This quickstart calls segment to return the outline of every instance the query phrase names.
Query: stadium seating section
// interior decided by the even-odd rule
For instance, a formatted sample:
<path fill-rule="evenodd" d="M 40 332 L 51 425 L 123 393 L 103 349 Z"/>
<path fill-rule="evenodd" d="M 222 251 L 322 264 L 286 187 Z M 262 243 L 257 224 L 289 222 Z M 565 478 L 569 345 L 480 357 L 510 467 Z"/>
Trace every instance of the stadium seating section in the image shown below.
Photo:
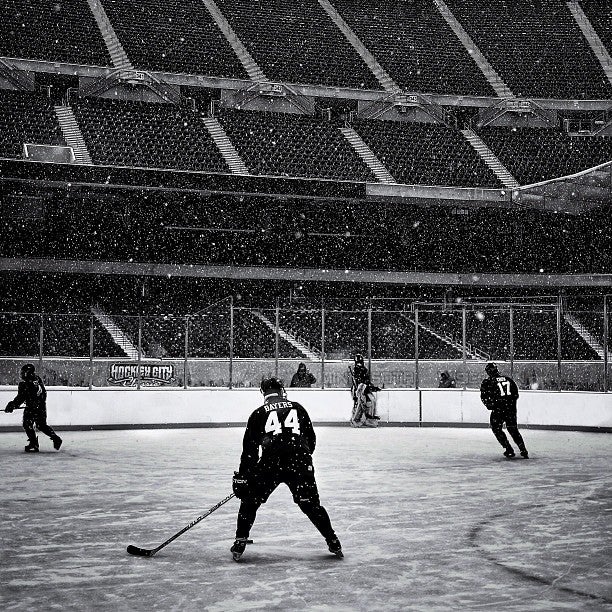
<path fill-rule="evenodd" d="M 36 94 L 5 90 L 0 90 L 0 156 L 8 158 L 23 158 L 24 154 L 23 144 L 28 143 L 54 145 L 66 145 L 52 105 L 48 98 Z"/>
<path fill-rule="evenodd" d="M 185 329 L 189 329 L 188 358 L 228 358 L 230 354 L 230 309 L 228 304 L 191 317 L 173 315 L 157 316 L 111 315 L 113 322 L 137 348 L 140 327 L 143 358 L 183 359 L 185 355 Z M 120 358 L 127 356 L 96 319 L 87 314 L 56 314 L 42 316 L 43 354 L 50 357 L 73 357 L 88 358 L 90 353 L 89 330 L 92 320 L 94 327 L 93 354 L 95 358 L 104 357 Z M 513 311 L 513 337 L 514 359 L 557 361 L 558 354 L 555 311 L 550 308 L 515 307 Z M 373 359 L 415 359 L 415 314 L 399 311 L 378 311 L 372 313 L 371 355 Z M 457 360 L 462 358 L 462 314 L 419 310 L 419 359 Z M 473 349 L 480 352 L 479 358 L 510 360 L 510 329 L 508 308 L 496 311 L 486 309 L 478 319 L 473 311 L 467 312 L 466 325 L 467 359 L 474 358 Z M 357 350 L 367 355 L 367 312 L 325 309 L 325 359 L 349 359 Z M 293 306 L 280 309 L 278 350 L 280 358 L 307 358 L 306 354 L 293 343 L 290 338 L 309 345 L 316 355 L 321 355 L 321 311 Z M 252 309 L 238 307 L 233 310 L 233 357 L 238 358 L 274 358 L 276 345 L 274 329 L 265 325 Z M 41 316 L 0 312 L 0 356 L 36 357 L 39 353 Z M 561 335 L 561 356 L 563 360 L 600 360 L 597 352 L 562 318 Z M 585 312 L 580 319 L 596 337 L 602 324 L 593 312 Z M 112 300 L 107 296 L 106 301 L 112 314 Z"/>
<path fill-rule="evenodd" d="M 0 356 L 36 357 L 39 353 L 41 316 L 37 314 L 15 314 L 15 307 L 21 305 L 21 312 L 33 312 L 35 308 L 56 314 L 43 316 L 44 352 L 48 355 L 89 357 L 89 328 L 92 317 L 89 306 L 96 303 L 137 347 L 140 311 L 142 347 L 146 357 L 183 359 L 185 354 L 185 331 L 189 314 L 188 357 L 193 358 L 229 358 L 230 324 L 230 300 L 220 296 L 233 294 L 234 354 L 235 358 L 274 357 L 275 348 L 274 327 L 276 313 L 269 296 L 283 294 L 283 284 L 269 283 L 265 289 L 260 284 L 244 281 L 242 287 L 234 285 L 232 293 L 225 279 L 167 278 L 135 279 L 131 277 L 100 275 L 53 275 L 34 273 L 13 273 L 3 277 L 5 290 L 0 296 Z M 399 298 L 404 289 L 395 287 L 392 299 L 361 300 L 350 297 L 351 286 L 330 288 L 320 285 L 323 299 L 304 298 L 300 304 L 284 297 L 279 300 L 279 329 L 289 340 L 279 337 L 279 358 L 306 358 L 291 339 L 309 347 L 318 355 L 322 347 L 323 308 L 325 312 L 325 351 L 327 358 L 350 358 L 357 351 L 367 355 L 368 311 L 371 307 L 372 359 L 415 359 L 414 301 L 423 293 L 415 288 L 412 297 Z M 517 360 L 557 360 L 556 310 L 544 296 L 532 304 L 525 303 L 513 305 L 514 352 Z M 420 304 L 419 309 L 419 359 L 462 359 L 462 313 L 460 309 L 442 309 Z M 466 344 L 495 360 L 508 360 L 510 356 L 510 315 L 507 305 L 476 307 L 466 302 Z M 580 300 L 567 298 L 563 308 L 601 342 L 603 331 L 602 298 L 594 296 Z M 566 318 L 561 318 L 562 360 L 600 360 L 594 349 L 576 333 Z M 94 357 L 126 357 L 94 316 Z M 354 291 L 354 295 L 364 295 L 362 288 Z"/>
<path fill-rule="evenodd" d="M 22 159 L 24 143 L 67 145 L 52 102 L 70 104 L 94 165 L 114 166 L 115 179 L 131 167 L 192 172 L 230 173 L 229 167 L 203 121 L 212 110 L 256 183 L 266 176 L 327 179 L 325 196 L 315 200 L 291 194 L 279 197 L 168 190 L 89 187 L 60 180 L 44 181 L 0 181 L 0 257 L 155 264 L 250 266 L 324 270 L 354 270 L 471 274 L 605 274 L 612 269 L 612 223 L 608 209 L 574 216 L 547 211 L 416 202 L 385 202 L 350 199 L 336 181 L 374 182 L 378 180 L 339 129 L 351 125 L 399 184 L 502 189 L 502 184 L 456 127 L 433 123 L 354 118 L 359 99 L 373 97 L 362 91 L 345 100 L 341 88 L 384 92 L 374 74 L 317 0 L 216 0 L 216 5 L 270 81 L 330 87 L 317 102 L 317 112 L 329 105 L 329 117 L 224 108 L 213 82 L 180 77 L 184 105 L 73 96 L 81 76 L 101 73 L 91 67 L 111 68 L 111 58 L 89 3 L 84 0 L 4 0 L 0 26 L 0 57 L 82 65 L 82 74 L 62 66 L 61 74 L 37 72 L 35 92 L 0 90 L 0 158 Z M 416 323 L 411 301 L 373 308 L 369 322 L 366 302 L 357 303 L 358 288 L 343 286 L 350 299 L 284 304 L 278 312 L 281 338 L 273 333 L 277 312 L 270 301 L 279 291 L 245 279 L 241 297 L 229 279 L 147 278 L 3 272 L 4 291 L 0 295 L 0 356 L 36 358 L 43 355 L 87 359 L 92 347 L 94 358 L 126 358 L 126 353 L 90 308 L 97 305 L 148 358 L 229 358 L 266 358 L 309 359 L 303 347 L 328 359 L 348 359 L 358 350 L 376 359 L 415 359 Z M 563 0 L 446 0 L 447 5 L 515 95 L 536 98 L 611 100 L 612 87 Z M 460 96 L 494 96 L 491 86 L 431 0 L 331 0 L 340 15 L 396 83 L 407 91 Z M 139 70 L 247 80 L 248 73 L 202 0 L 102 0 L 102 5 L 130 61 Z M 540 128 L 485 126 L 478 134 L 521 185 L 572 174 L 612 160 L 612 137 L 565 133 L 558 127 Z M 558 351 L 556 311 L 550 307 L 524 306 L 513 310 L 513 357 L 518 360 L 600 360 L 597 350 L 574 329 L 575 321 L 561 318 L 561 355 Z M 418 359 L 462 360 L 462 312 L 419 310 Z M 467 311 L 465 335 L 469 349 L 497 360 L 510 358 L 510 315 L 506 308 Z M 612 19 L 608 0 L 583 0 L 580 4 L 608 50 L 612 50 Z M 587 304 L 571 314 L 598 340 L 603 336 L 603 312 Z M 475 124 L 477 106 L 446 108 L 459 127 Z M 12 201 L 36 197 L 37 214 L 13 215 Z M 593 125 L 607 122 L 600 105 L 589 105 Z M 147 186 L 162 184 L 167 173 L 150 171 Z M 2 87 L 11 86 L 10 66 L 1 64 Z M 578 126 L 583 107 L 566 112 Z M 336 289 L 320 286 L 324 299 Z M 7 162 L 6 166 L 35 167 L 39 165 Z M 363 191 L 363 185 L 342 184 Z"/>
<path fill-rule="evenodd" d="M 610 10 L 610 4 L 608 0 L 582 0 L 579 4 L 608 52 L 612 54 L 612 13 Z"/>
<path fill-rule="evenodd" d="M 90 335 L 91 317 L 85 314 L 41 315 L 9 313 L 1 312 L 0 317 L 0 355 L 5 356 L 34 357 L 39 355 L 41 327 L 43 340 L 43 354 L 52 357 L 90 357 Z M 95 357 L 119 357 L 125 355 L 111 337 L 98 323 L 94 321 L 94 335 L 93 339 L 94 353 Z"/>
<path fill-rule="evenodd" d="M 399 183 L 412 184 L 500 188 L 501 183 L 459 131 L 444 125 L 421 123 L 386 121 L 373 121 L 355 120 L 352 125 L 366 143 Z"/>
<path fill-rule="evenodd" d="M 217 0 L 217 4 L 238 36 L 270 81 L 370 89 L 381 89 L 370 70 L 316 0 L 267 0 L 263 3 L 250 0 Z"/>
<path fill-rule="evenodd" d="M 417 0 L 410 2 L 395 0 L 380 3 L 376 0 L 335 0 L 334 4 L 344 19 L 380 64 L 400 87 L 408 91 L 463 95 L 494 96 L 494 91 L 476 64 L 430 0 Z"/>
<path fill-rule="evenodd" d="M 513 340 L 514 358 L 518 360 L 556 360 L 558 355 L 556 312 L 550 308 L 547 311 L 537 307 L 513 308 Z M 495 360 L 508 360 L 510 356 L 510 317 L 508 309 L 497 311 L 487 309 L 482 311 L 468 312 L 466 319 L 466 341 L 470 348 L 476 349 L 489 358 Z M 453 340 L 460 345 L 462 341 L 462 314 L 458 313 L 422 312 L 419 318 L 429 329 Z M 561 359 L 566 360 L 577 359 L 581 360 L 598 359 L 597 353 L 580 337 L 566 321 L 562 321 L 561 330 Z"/>
<path fill-rule="evenodd" d="M 81 99 L 72 106 L 94 164 L 162 168 L 198 171 L 229 172 L 228 167 L 202 121 L 199 113 L 190 109 L 165 104 L 96 99 Z"/>
<path fill-rule="evenodd" d="M 479 0 L 447 0 L 447 5 L 503 80 L 518 97 L 577 99 L 609 99 L 612 95 L 612 87 L 606 78 L 602 68 L 577 25 L 563 0 L 492 0 L 484 3 Z"/>
<path fill-rule="evenodd" d="M 268 113 L 227 110 L 221 112 L 219 119 L 234 146 L 253 174 L 326 178 L 335 178 L 344 180 L 371 181 L 376 180 L 372 172 L 353 149 L 334 124 L 314 117 L 284 113 Z"/>
<path fill-rule="evenodd" d="M 111 62 L 99 28 L 90 9 L 85 1 L 81 0 L 3 0 L 0 24 L 0 57 L 19 58 L 86 65 L 109 66 Z"/>
<path fill-rule="evenodd" d="M 95 191 L 68 198 L 63 193 L 46 201 L 44 223 L 2 218 L 0 236 L 0 256 L 125 261 L 183 264 L 206 264 L 336 269 L 418 270 L 431 272 L 554 273 L 606 273 L 612 265 L 612 225 L 607 210 L 578 216 L 541 211 L 488 208 L 470 210 L 441 206 L 409 206 L 391 202 L 382 207 L 375 202 L 285 200 L 240 196 L 198 196 L 181 193 L 141 193 L 136 197 L 130 190 L 105 196 Z"/>
<path fill-rule="evenodd" d="M 177 73 L 202 74 L 219 77 L 238 78 L 247 78 L 247 74 L 222 33 L 201 0 L 140 0 L 136 3 L 123 0 L 104 0 L 103 4 L 116 33 L 133 65 L 146 70 Z"/>
<path fill-rule="evenodd" d="M 204 115 L 199 107 L 93 98 L 79 98 L 72 101 L 72 108 L 94 163 L 102 165 L 159 168 L 227 173 L 230 169 L 203 122 Z M 375 175 L 341 133 L 337 122 L 307 115 L 220 109 L 218 119 L 250 172 L 256 175 L 287 176 L 377 182 Z M 408 184 L 496 188 L 503 186 L 458 129 L 439 124 L 355 119 L 351 125 L 398 182 Z M 575 135 L 553 128 L 519 128 L 486 126 L 477 132 L 521 184 L 528 184 L 579 172 L 612 159 L 612 140 L 611 136 Z M 51 100 L 41 94 L 3 90 L 0 94 L 0 155 L 10 158 L 23 158 L 23 142 L 66 145 Z"/>
<path fill-rule="evenodd" d="M 515 95 L 524 97 L 578 99 L 610 99 L 612 87 L 563 0 L 514 0 L 493 0 L 485 4 L 477 0 L 448 0 L 447 5 Z M 265 3 L 246 0 L 219 0 L 216 5 L 270 81 L 376 90 L 383 89 L 368 66 L 316 0 L 269 0 Z M 463 95 L 491 96 L 494 92 L 467 51 L 430 0 L 393 1 L 389 2 L 338 0 L 332 4 L 369 51 L 399 85 L 409 91 Z M 104 0 L 102 5 L 127 56 L 136 68 L 161 72 L 247 79 L 248 74 L 202 0 Z M 0 30 L 0 57 L 18 58 L 107 67 L 111 65 L 110 56 L 91 8 L 84 0 L 6 0 Z M 587 0 L 580 4 L 608 50 L 612 49 L 612 21 L 606 0 Z"/>
<path fill-rule="evenodd" d="M 230 354 L 230 312 L 227 306 L 223 309 L 216 309 L 188 318 L 168 315 L 156 317 L 141 317 L 141 343 L 143 354 L 150 358 L 185 358 L 185 333 L 188 325 L 187 354 L 189 358 L 228 358 Z M 275 333 L 261 321 L 250 309 L 236 308 L 233 315 L 233 329 L 232 344 L 233 356 L 237 358 L 273 358 L 275 354 Z M 139 318 L 132 316 L 120 316 L 112 318 L 136 347 L 138 343 Z M 279 338 L 279 351 L 282 357 L 300 357 L 299 352 L 283 338 Z"/>
<path fill-rule="evenodd" d="M 512 128 L 487 126 L 478 131 L 480 136 L 496 154 L 499 159 L 521 184 L 528 184 L 576 173 L 580 171 L 612 160 L 612 137 L 606 136 L 572 135 L 555 129 L 539 128 Z"/>

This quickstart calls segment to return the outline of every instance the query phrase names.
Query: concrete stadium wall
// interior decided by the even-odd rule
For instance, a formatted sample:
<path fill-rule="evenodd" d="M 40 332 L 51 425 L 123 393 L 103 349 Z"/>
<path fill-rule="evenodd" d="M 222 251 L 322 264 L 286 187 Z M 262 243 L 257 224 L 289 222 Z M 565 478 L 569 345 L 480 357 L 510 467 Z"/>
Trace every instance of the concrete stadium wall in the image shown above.
<path fill-rule="evenodd" d="M 244 425 L 251 411 L 261 404 L 262 397 L 257 389 L 183 389 L 166 390 L 150 388 L 136 389 L 102 389 L 98 390 L 49 388 L 48 405 L 48 422 L 57 428 L 123 428 L 145 426 L 197 426 Z M 382 423 L 404 425 L 488 426 L 489 413 L 480 402 L 479 393 L 473 390 L 422 390 L 390 389 L 378 392 L 378 410 Z M 534 427 L 612 429 L 612 394 L 599 393 L 523 391 L 519 400 L 519 423 Z M 348 423 L 353 402 L 347 389 L 290 389 L 289 398 L 300 402 L 306 407 L 314 423 Z M 21 426 L 22 410 L 10 414 L 0 413 L 0 430 L 12 430 Z M 0 406 L 4 406 L 16 395 L 16 387 L 5 387 L 0 390 Z"/>

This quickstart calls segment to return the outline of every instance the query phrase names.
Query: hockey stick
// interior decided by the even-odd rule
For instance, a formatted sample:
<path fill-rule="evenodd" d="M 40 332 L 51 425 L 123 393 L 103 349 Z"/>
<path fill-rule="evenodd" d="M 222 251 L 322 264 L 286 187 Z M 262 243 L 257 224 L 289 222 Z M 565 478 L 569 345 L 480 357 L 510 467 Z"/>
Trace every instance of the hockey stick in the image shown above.
<path fill-rule="evenodd" d="M 234 492 L 209 509 L 167 540 L 156 548 L 152 549 L 146 549 L 130 545 L 127 548 L 127 552 L 132 555 L 138 556 L 151 557 L 155 555 L 160 550 L 169 544 L 184 533 L 234 497 L 235 497 Z"/>
<path fill-rule="evenodd" d="M 353 370 L 351 366 L 348 366 L 348 369 L 350 377 L 350 381 L 351 385 L 350 388 L 351 396 L 353 393 L 353 388 L 356 388 L 355 379 Z"/>

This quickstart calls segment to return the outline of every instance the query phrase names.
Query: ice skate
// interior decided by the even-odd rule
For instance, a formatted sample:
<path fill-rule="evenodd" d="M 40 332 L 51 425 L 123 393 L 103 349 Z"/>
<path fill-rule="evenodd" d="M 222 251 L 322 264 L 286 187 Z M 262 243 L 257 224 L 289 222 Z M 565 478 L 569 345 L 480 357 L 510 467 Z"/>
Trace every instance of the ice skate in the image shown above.
<path fill-rule="evenodd" d="M 503 452 L 504 456 L 508 458 L 512 458 L 515 457 L 515 453 L 513 449 L 509 447 Z"/>
<path fill-rule="evenodd" d="M 24 449 L 24 452 L 39 452 L 39 447 L 37 438 L 33 439 L 35 440 L 30 440 Z"/>
<path fill-rule="evenodd" d="M 526 459 L 530 458 L 529 457 L 529 454 L 527 450 L 528 449 L 524 449 L 520 451 L 521 458 L 522 457 Z"/>
<path fill-rule="evenodd" d="M 56 436 L 52 438 L 53 444 L 55 450 L 59 450 L 61 446 L 63 441 L 62 440 L 60 437 L 56 435 Z"/>
<path fill-rule="evenodd" d="M 247 543 L 247 538 L 237 538 L 232 546 L 230 550 L 232 552 L 233 560 L 235 561 L 239 561 L 241 557 L 245 550 Z"/>
<path fill-rule="evenodd" d="M 334 536 L 334 538 L 326 540 L 330 552 L 340 558 L 343 558 L 343 554 L 341 544 L 338 538 Z"/>

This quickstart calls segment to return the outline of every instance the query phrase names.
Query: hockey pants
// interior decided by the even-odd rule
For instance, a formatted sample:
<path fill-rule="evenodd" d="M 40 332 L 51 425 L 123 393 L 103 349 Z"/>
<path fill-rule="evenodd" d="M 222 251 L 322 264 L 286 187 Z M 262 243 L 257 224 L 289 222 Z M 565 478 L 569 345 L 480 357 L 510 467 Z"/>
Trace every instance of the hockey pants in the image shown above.
<path fill-rule="evenodd" d="M 23 415 L 23 427 L 30 443 L 35 446 L 38 446 L 38 441 L 35 431 L 35 427 L 40 431 L 50 437 L 53 441 L 57 436 L 51 426 L 47 424 L 46 410 L 41 410 L 33 411 L 26 408 Z"/>
<path fill-rule="evenodd" d="M 507 430 L 510 435 L 521 452 L 525 450 L 525 445 L 522 437 L 518 429 L 516 412 L 509 413 L 493 410 L 490 416 L 490 424 L 493 432 L 500 445 L 506 449 L 511 446 L 508 439 L 503 430 L 503 424 L 506 423 Z"/>
<path fill-rule="evenodd" d="M 328 514 L 324 507 L 319 504 L 315 505 L 309 501 L 300 501 L 298 505 L 326 540 L 334 538 L 335 534 Z M 236 534 L 236 538 L 248 538 L 251 528 L 255 521 L 257 510 L 261 504 L 251 500 L 242 500 L 238 513 Z"/>

